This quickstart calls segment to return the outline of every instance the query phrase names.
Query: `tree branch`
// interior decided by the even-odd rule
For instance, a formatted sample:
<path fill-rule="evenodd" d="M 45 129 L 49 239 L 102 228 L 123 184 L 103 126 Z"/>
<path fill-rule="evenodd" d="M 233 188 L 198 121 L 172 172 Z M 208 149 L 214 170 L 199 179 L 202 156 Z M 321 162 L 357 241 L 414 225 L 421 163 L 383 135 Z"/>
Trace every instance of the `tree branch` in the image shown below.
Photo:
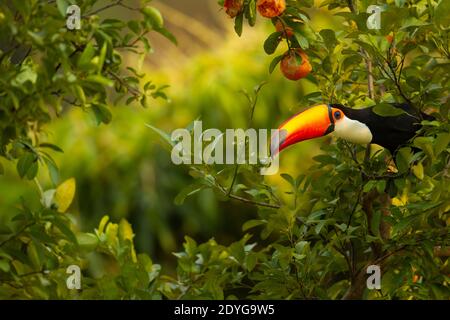
<path fill-rule="evenodd" d="M 279 209 L 280 207 L 280 205 L 276 204 L 272 204 L 268 203 L 255 201 L 242 197 L 233 194 L 229 194 L 228 196 L 233 199 L 243 202 L 251 204 L 258 206 L 266 207 L 270 208 Z"/>
<path fill-rule="evenodd" d="M 127 83 L 125 81 L 112 71 L 108 70 L 107 73 L 111 75 L 115 80 L 128 89 L 128 90 L 133 96 L 138 97 L 142 95 L 140 91 L 134 88 Z"/>
<path fill-rule="evenodd" d="M 83 16 L 84 17 L 88 17 L 99 13 L 112 7 L 120 5 L 123 0 L 117 0 L 117 1 L 104 6 L 89 13 Z"/>
<path fill-rule="evenodd" d="M 28 224 L 27 224 L 24 226 L 17 232 L 13 235 L 7 239 L 0 243 L 0 248 L 4 246 L 7 243 L 12 240 L 13 240 L 18 237 L 28 228 L 34 225 L 35 223 L 36 222 L 32 222 Z"/>

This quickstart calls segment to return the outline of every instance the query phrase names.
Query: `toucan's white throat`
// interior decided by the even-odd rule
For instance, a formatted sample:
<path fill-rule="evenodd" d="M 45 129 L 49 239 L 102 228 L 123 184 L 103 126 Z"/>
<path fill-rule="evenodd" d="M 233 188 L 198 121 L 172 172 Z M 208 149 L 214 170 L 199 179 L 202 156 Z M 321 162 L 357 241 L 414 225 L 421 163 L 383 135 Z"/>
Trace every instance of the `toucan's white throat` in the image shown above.
<path fill-rule="evenodd" d="M 351 119 L 345 116 L 343 118 L 336 121 L 335 124 L 335 128 L 333 132 L 335 136 L 343 139 L 353 143 L 362 144 L 367 144 L 371 142 L 373 137 L 371 132 L 367 125 L 363 123 L 356 120 Z"/>

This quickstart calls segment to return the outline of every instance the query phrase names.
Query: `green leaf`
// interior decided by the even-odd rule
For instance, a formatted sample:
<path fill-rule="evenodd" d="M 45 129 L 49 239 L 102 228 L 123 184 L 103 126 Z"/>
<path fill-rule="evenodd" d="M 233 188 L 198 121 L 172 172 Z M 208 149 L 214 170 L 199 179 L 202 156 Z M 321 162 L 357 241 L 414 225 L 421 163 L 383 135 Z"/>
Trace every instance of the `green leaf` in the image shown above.
<path fill-rule="evenodd" d="M 450 141 L 450 133 L 441 133 L 437 135 L 434 144 L 434 153 L 435 157 L 439 156 L 439 154 L 448 148 Z"/>
<path fill-rule="evenodd" d="M 399 150 L 396 155 L 396 163 L 399 173 L 403 173 L 407 171 L 409 168 L 410 163 L 412 158 L 412 153 L 411 148 L 407 147 L 404 147 Z"/>
<path fill-rule="evenodd" d="M 399 108 L 397 108 L 390 104 L 386 103 L 382 103 L 375 105 L 372 110 L 374 111 L 373 112 L 381 116 L 389 117 L 390 116 L 397 116 L 402 114 L 406 112 L 405 111 Z"/>
<path fill-rule="evenodd" d="M 299 33 L 295 33 L 295 38 L 297 41 L 299 45 L 302 49 L 308 49 L 309 47 L 309 43 L 307 37 Z"/>
<path fill-rule="evenodd" d="M 145 95 L 144 94 L 140 100 L 140 103 L 143 108 L 147 108 L 149 105 L 148 97 Z"/>
<path fill-rule="evenodd" d="M 266 228 L 264 228 L 261 232 L 260 236 L 262 240 L 264 240 L 268 238 L 274 230 L 272 226 L 268 225 L 267 224 Z"/>
<path fill-rule="evenodd" d="M 294 178 L 288 174 L 284 173 L 283 172 L 280 176 L 285 180 L 294 188 L 296 187 L 296 184 Z"/>
<path fill-rule="evenodd" d="M 331 156 L 327 154 L 320 154 L 318 155 L 313 157 L 313 161 L 314 160 L 325 165 L 328 164 L 339 164 L 339 161 Z"/>
<path fill-rule="evenodd" d="M 195 254 L 197 250 L 197 243 L 193 239 L 188 236 L 186 236 L 184 237 L 185 241 L 183 244 L 183 248 L 184 247 L 187 254 L 191 257 L 195 256 Z"/>
<path fill-rule="evenodd" d="M 56 164 L 52 159 L 45 157 L 44 156 L 44 160 L 46 164 L 50 178 L 53 184 L 56 185 L 59 183 L 59 170 Z"/>
<path fill-rule="evenodd" d="M 101 51 L 100 49 L 100 54 L 98 57 L 97 67 L 97 71 L 100 73 L 102 72 L 108 47 L 108 43 L 105 41 L 102 46 Z"/>
<path fill-rule="evenodd" d="M 424 153 L 432 160 L 436 159 L 435 158 L 434 152 L 433 150 L 434 138 L 432 137 L 424 137 L 420 136 L 420 137 L 415 138 L 413 144 L 417 147 L 424 151 Z"/>
<path fill-rule="evenodd" d="M 244 15 L 242 11 L 240 14 L 236 16 L 235 20 L 234 29 L 236 33 L 239 37 L 242 35 L 243 25 L 243 17 Z"/>
<path fill-rule="evenodd" d="M 279 32 L 275 32 L 270 35 L 269 36 L 265 41 L 264 44 L 264 51 L 269 55 L 273 54 L 276 50 L 280 42 L 282 33 L 281 31 Z"/>
<path fill-rule="evenodd" d="M 31 262 L 34 269 L 39 270 L 41 269 L 42 260 L 40 259 L 40 255 L 38 251 L 37 247 L 34 241 L 30 241 L 28 244 L 27 249 L 27 255 Z"/>
<path fill-rule="evenodd" d="M 75 94 L 77 98 L 82 104 L 84 106 L 86 103 L 86 98 L 83 87 L 79 85 L 74 85 L 74 88 Z"/>
<path fill-rule="evenodd" d="M 266 220 L 262 220 L 252 219 L 254 220 L 249 220 L 244 223 L 242 227 L 242 229 L 244 232 L 250 229 L 263 224 L 266 224 L 267 222 Z"/>
<path fill-rule="evenodd" d="M 309 249 L 309 242 L 307 241 L 299 241 L 297 244 L 296 242 L 295 249 L 298 254 L 308 253 L 307 252 Z"/>
<path fill-rule="evenodd" d="M 95 54 L 95 49 L 92 42 L 89 42 L 80 56 L 77 63 L 78 68 L 88 71 L 91 66 L 91 61 L 93 58 Z"/>
<path fill-rule="evenodd" d="M 441 0 L 439 4 L 435 9 L 434 11 L 435 15 L 434 18 L 436 23 L 444 27 L 449 25 L 450 23 L 450 3 L 449 1 Z"/>
<path fill-rule="evenodd" d="M 363 188 L 363 192 L 365 192 L 366 193 L 370 191 L 376 186 L 377 182 L 376 180 L 371 180 L 369 181 L 365 184 Z"/>
<path fill-rule="evenodd" d="M 11 82 L 12 85 L 16 87 L 20 87 L 26 83 L 28 82 L 32 84 L 35 84 L 37 80 L 38 76 L 38 75 L 31 67 L 27 65 L 28 66 L 23 66 L 19 73 L 16 76 Z"/>
<path fill-rule="evenodd" d="M 424 176 L 424 168 L 421 162 L 417 163 L 419 164 L 413 166 L 412 169 L 413 174 L 420 180 L 423 180 Z"/>
<path fill-rule="evenodd" d="M 202 184 L 196 183 L 194 184 L 192 184 L 182 189 L 175 198 L 173 202 L 177 205 L 181 205 L 183 204 L 185 199 L 190 196 L 200 191 L 206 187 Z"/>
<path fill-rule="evenodd" d="M 154 131 L 158 136 L 162 138 L 163 141 L 165 142 L 170 146 L 174 146 L 174 143 L 171 139 L 170 135 L 163 131 L 149 124 L 147 124 L 145 125 Z"/>
<path fill-rule="evenodd" d="M 48 148 L 55 151 L 63 153 L 63 150 L 59 147 L 56 145 L 49 143 L 41 143 L 40 142 L 39 147 L 46 148 Z"/>
<path fill-rule="evenodd" d="M 4 259 L 0 259 L 0 270 L 6 273 L 10 271 L 10 268 L 9 261 L 8 261 Z"/>
<path fill-rule="evenodd" d="M 169 40 L 175 45 L 179 45 L 178 44 L 176 37 L 173 34 L 166 29 L 165 28 L 161 28 L 161 29 L 154 30 L 159 33 Z"/>
<path fill-rule="evenodd" d="M 316 234 L 320 234 L 321 231 L 324 226 L 326 225 L 327 221 L 328 220 L 322 220 L 316 225 L 315 230 L 314 228 Z"/>
<path fill-rule="evenodd" d="M 256 266 L 257 260 L 257 255 L 255 254 L 248 254 L 246 258 L 246 266 L 248 271 L 251 272 L 254 268 Z"/>
<path fill-rule="evenodd" d="M 95 115 L 98 124 L 102 123 L 106 124 L 110 123 L 112 119 L 112 115 L 109 109 L 104 105 L 98 104 L 94 104 L 93 106 L 92 104 L 92 109 Z"/>
<path fill-rule="evenodd" d="M 334 48 L 336 44 L 337 40 L 336 39 L 335 33 L 333 30 L 327 29 L 322 29 L 319 33 L 323 40 L 326 46 L 329 50 Z"/>
<path fill-rule="evenodd" d="M 127 22 L 127 24 L 128 28 L 136 34 L 139 34 L 141 32 L 141 28 L 139 22 L 135 20 L 131 20 Z"/>
<path fill-rule="evenodd" d="M 284 55 L 280 55 L 276 57 L 275 57 L 270 64 L 269 69 L 269 73 L 272 73 L 275 68 L 282 59 L 283 59 Z"/>
<path fill-rule="evenodd" d="M 352 54 L 354 55 L 347 56 L 344 60 L 342 64 L 342 65 L 345 71 L 346 70 L 349 68 L 351 68 L 358 64 L 362 59 L 362 57 L 358 54 Z"/>
<path fill-rule="evenodd" d="M 86 81 L 87 81 L 99 84 L 104 86 L 111 87 L 115 84 L 114 83 L 112 80 L 100 75 L 88 75 L 90 76 L 86 77 Z"/>
<path fill-rule="evenodd" d="M 39 47 L 44 46 L 44 38 L 45 40 L 43 33 L 39 32 L 34 32 L 28 29 L 27 34 L 33 41 L 35 45 Z"/>
<path fill-rule="evenodd" d="M 403 218 L 396 224 L 393 227 L 392 233 L 395 235 L 399 234 L 400 233 L 408 228 L 418 220 L 422 214 L 423 213 L 418 213 L 420 214 L 416 214 L 408 216 Z"/>
<path fill-rule="evenodd" d="M 145 21 L 149 23 L 153 28 L 162 28 L 164 24 L 164 21 L 162 16 L 159 10 L 151 6 L 148 6 L 144 8 L 143 7 L 142 12 L 146 18 Z"/>
<path fill-rule="evenodd" d="M 250 0 L 246 8 L 246 10 L 245 14 L 248 21 L 248 24 L 253 27 L 255 25 L 256 21 L 256 1 L 254 0 Z"/>
<path fill-rule="evenodd" d="M 36 155 L 35 155 L 31 153 L 27 152 L 20 157 L 18 162 L 17 163 L 17 169 L 18 173 L 21 178 L 25 177 L 25 176 L 32 166 L 35 161 L 37 160 Z"/>
<path fill-rule="evenodd" d="M 66 15 L 68 4 L 67 0 L 56 0 L 57 6 L 58 9 L 61 15 L 61 16 L 66 17 Z"/>
<path fill-rule="evenodd" d="M 386 181 L 384 180 L 379 180 L 376 185 L 376 188 L 379 193 L 383 193 L 385 191 L 386 187 Z"/>
<path fill-rule="evenodd" d="M 27 171 L 26 175 L 27 179 L 31 180 L 35 178 L 37 174 L 38 170 L 38 161 L 33 161 L 30 166 L 28 170 Z"/>
<path fill-rule="evenodd" d="M 52 220 L 52 222 L 67 238 L 69 240 L 75 244 L 79 245 L 76 237 L 72 230 L 70 228 L 70 224 L 60 218 L 56 218 Z"/>

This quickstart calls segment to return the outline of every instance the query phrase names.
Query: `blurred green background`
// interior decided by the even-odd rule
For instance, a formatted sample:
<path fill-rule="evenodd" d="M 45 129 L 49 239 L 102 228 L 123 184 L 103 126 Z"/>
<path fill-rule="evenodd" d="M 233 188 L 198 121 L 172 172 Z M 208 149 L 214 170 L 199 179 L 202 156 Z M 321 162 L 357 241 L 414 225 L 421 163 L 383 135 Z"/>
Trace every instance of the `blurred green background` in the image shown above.
<path fill-rule="evenodd" d="M 143 61 L 128 60 L 124 64 L 136 67 L 147 75 L 145 80 L 151 80 L 158 84 L 169 84 L 168 101 L 155 100 L 150 108 L 119 105 L 114 107 L 112 124 L 97 126 L 93 115 L 76 108 L 68 109 L 63 116 L 45 129 L 49 141 L 64 149 L 64 154 L 52 153 L 61 170 L 61 181 L 74 176 L 77 183 L 77 193 L 71 211 L 78 220 L 81 230 L 92 230 L 103 215 L 108 214 L 116 221 L 123 217 L 130 221 L 136 234 L 136 251 L 149 253 L 154 260 L 164 265 L 169 274 L 176 261 L 171 253 L 180 249 L 185 234 L 199 241 L 203 241 L 213 237 L 221 243 L 228 244 L 242 237 L 241 224 L 256 216 L 256 209 L 237 201 L 220 202 L 209 189 L 188 198 L 182 206 L 174 205 L 174 199 L 178 192 L 192 181 L 186 167 L 174 165 L 170 159 L 170 153 L 164 150 L 146 123 L 170 132 L 177 128 L 184 127 L 199 117 L 203 122 L 203 128 L 246 128 L 249 116 L 249 104 L 241 90 L 252 91 L 255 86 L 266 80 L 269 84 L 262 89 L 253 119 L 253 128 L 276 128 L 281 122 L 304 106 L 299 103 L 302 96 L 318 90 L 309 80 L 293 82 L 282 77 L 278 68 L 270 76 L 268 70 L 271 58 L 265 54 L 262 47 L 264 40 L 273 29 L 270 21 L 259 19 L 256 28 L 244 28 L 243 40 L 234 33 L 232 22 L 213 0 L 179 1 L 154 1 L 165 18 L 166 26 L 176 35 L 179 45 L 175 46 L 157 35 L 150 39 L 155 51 Z M 17 210 L 22 196 L 28 203 L 37 204 L 39 197 L 32 181 L 19 180 L 13 163 L 3 161 L 6 173 L 0 180 L 0 223 L 7 221 Z M 319 152 L 320 139 L 292 147 L 282 157 L 280 171 L 296 176 L 310 166 L 312 157 Z M 326 11 L 310 11 L 314 23 L 323 27 L 332 23 Z M 279 197 L 290 197 L 281 191 L 289 188 L 278 174 L 267 178 L 270 183 L 279 187 Z M 103 12 L 104 17 L 130 17 L 130 12 L 113 9 Z M 46 170 L 40 170 L 39 179 L 46 188 L 51 188 Z M 287 49 L 280 45 L 279 52 Z"/>

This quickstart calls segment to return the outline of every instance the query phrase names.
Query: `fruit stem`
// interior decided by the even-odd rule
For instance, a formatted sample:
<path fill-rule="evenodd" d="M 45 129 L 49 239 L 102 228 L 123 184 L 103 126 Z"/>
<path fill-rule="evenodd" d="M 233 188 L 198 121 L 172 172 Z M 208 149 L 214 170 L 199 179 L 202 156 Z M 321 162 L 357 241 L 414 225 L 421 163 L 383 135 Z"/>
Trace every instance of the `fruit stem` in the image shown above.
<path fill-rule="evenodd" d="M 281 19 L 278 15 L 277 18 L 280 22 L 282 26 L 284 35 L 285 35 L 286 42 L 288 47 L 289 52 L 291 51 L 291 47 L 287 31 L 285 23 L 282 18 Z"/>

